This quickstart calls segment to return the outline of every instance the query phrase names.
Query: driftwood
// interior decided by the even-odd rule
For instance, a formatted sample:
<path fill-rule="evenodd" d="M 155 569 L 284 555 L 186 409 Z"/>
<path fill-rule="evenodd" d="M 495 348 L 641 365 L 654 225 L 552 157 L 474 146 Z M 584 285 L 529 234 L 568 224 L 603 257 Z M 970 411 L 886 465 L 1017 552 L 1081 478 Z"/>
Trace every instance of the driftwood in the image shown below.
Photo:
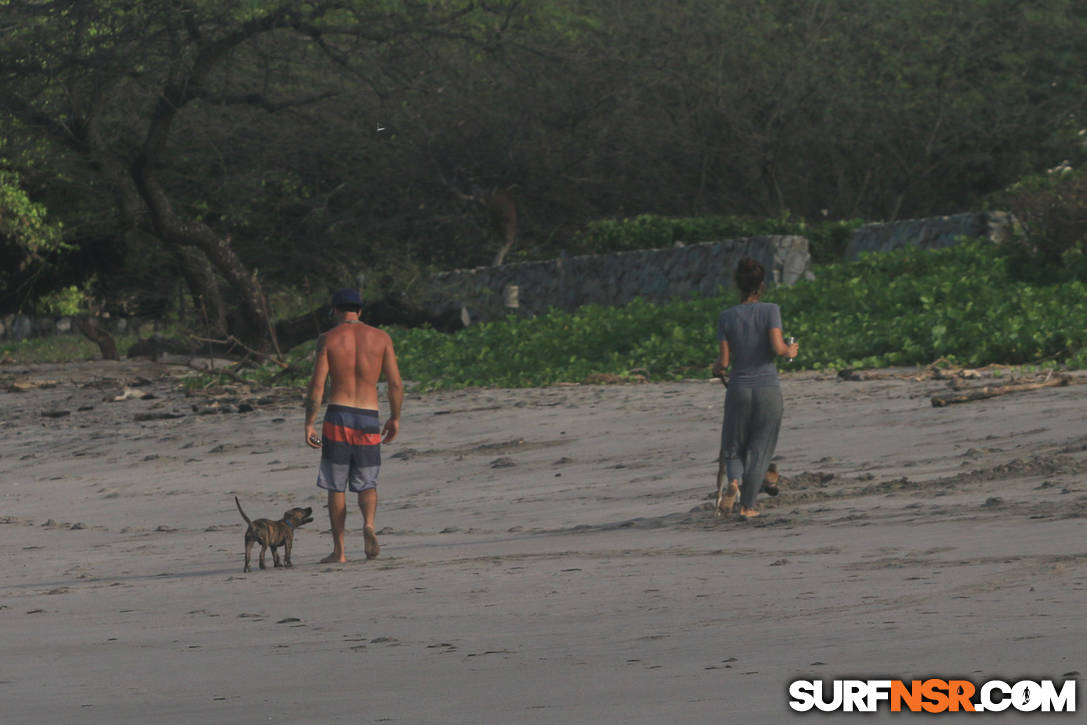
<path fill-rule="evenodd" d="M 138 340 L 130 345 L 126 354 L 127 358 L 146 357 L 155 361 L 161 360 L 164 354 L 187 355 L 194 354 L 192 342 L 171 338 L 167 338 L 159 334 L 155 334 L 150 337 Z"/>
<path fill-rule="evenodd" d="M 897 379 L 904 379 L 906 376 L 898 374 L 869 371 L 861 371 L 851 368 L 846 368 L 838 370 L 837 377 L 841 380 L 857 382 L 874 380 Z"/>
<path fill-rule="evenodd" d="M 262 362 L 269 361 L 283 368 L 289 367 L 287 363 L 281 360 L 279 354 L 267 353 L 256 350 L 246 345 L 239 339 L 232 335 L 228 335 L 226 339 L 213 339 L 190 334 L 189 337 L 193 342 L 206 344 L 216 350 L 227 352 L 236 352 L 237 348 L 241 348 L 250 356 Z"/>
<path fill-rule="evenodd" d="M 1011 393 L 1031 391 L 1046 388 L 1064 386 L 1070 384 L 1071 380 L 1068 376 L 1060 375 L 1040 382 L 985 386 L 947 395 L 940 395 L 932 397 L 931 402 L 933 407 L 944 407 L 948 405 L 986 399 Z"/>
<path fill-rule="evenodd" d="M 956 381 L 964 379 L 978 379 L 982 377 L 984 372 L 996 369 L 1005 369 L 1009 366 L 999 365 L 992 365 L 976 369 L 955 367 L 944 358 L 940 358 L 916 373 L 903 373 L 845 368 L 838 371 L 838 378 L 847 381 L 900 380 L 908 380 L 918 382 L 930 380 L 943 380 Z"/>
<path fill-rule="evenodd" d="M 251 387 L 261 387 L 260 383 L 256 381 L 245 379 L 233 370 L 228 367 L 216 368 L 201 368 L 194 365 L 190 362 L 188 366 L 201 372 L 216 375 L 224 375 L 241 384 Z"/>

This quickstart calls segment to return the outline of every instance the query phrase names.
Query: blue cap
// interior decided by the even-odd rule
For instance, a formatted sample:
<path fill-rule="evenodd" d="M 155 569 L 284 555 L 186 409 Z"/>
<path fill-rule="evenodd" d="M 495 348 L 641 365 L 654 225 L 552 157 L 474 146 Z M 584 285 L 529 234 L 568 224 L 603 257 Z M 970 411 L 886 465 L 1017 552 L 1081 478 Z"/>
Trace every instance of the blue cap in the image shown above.
<path fill-rule="evenodd" d="M 362 308 L 363 304 L 359 295 L 354 289 L 347 288 L 336 290 L 332 296 L 332 307 L 355 307 Z"/>

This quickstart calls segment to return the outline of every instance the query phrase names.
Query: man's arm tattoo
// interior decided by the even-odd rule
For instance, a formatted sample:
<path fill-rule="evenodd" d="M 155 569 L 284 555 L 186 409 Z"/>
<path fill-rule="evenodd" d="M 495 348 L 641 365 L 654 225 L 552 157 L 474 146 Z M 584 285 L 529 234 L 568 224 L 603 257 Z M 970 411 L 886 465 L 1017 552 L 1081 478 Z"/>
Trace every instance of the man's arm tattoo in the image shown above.
<path fill-rule="evenodd" d="M 317 401 L 311 396 L 307 396 L 304 401 L 306 420 L 307 424 L 311 423 L 315 420 L 318 407 L 319 407 Z"/>

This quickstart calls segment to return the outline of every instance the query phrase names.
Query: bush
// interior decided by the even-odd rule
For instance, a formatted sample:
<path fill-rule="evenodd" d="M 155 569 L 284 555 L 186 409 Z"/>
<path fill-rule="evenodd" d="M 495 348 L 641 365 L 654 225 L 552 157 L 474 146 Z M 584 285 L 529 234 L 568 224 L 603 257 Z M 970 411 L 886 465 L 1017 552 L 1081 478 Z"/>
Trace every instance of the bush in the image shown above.
<path fill-rule="evenodd" d="M 1029 248 L 1039 253 L 1044 261 L 1054 265 L 1061 265 L 1065 254 L 1071 252 L 1087 241 L 1087 169 L 1073 169 L 1063 164 L 1045 173 L 1028 176 L 993 197 L 992 201 L 1011 212 L 1020 226 L 1023 240 Z"/>
<path fill-rule="evenodd" d="M 860 260 L 819 267 L 816 280 L 772 289 L 766 298 L 781 305 L 786 333 L 799 337 L 802 353 L 790 369 L 811 369 L 924 365 L 942 357 L 963 365 L 1049 362 L 1077 367 L 1087 367 L 1087 283 L 1037 286 L 1011 278 L 1006 257 L 990 243 L 976 239 L 937 252 L 908 248 L 890 253 L 863 255 Z M 536 317 L 513 317 L 446 335 L 431 329 L 392 330 L 404 376 L 428 387 L 499 386 L 536 386 L 561 381 L 580 381 L 592 372 L 626 374 L 639 369 L 655 380 L 707 376 L 716 353 L 715 322 L 721 310 L 737 301 L 726 295 L 657 305 L 638 300 L 617 309 L 589 305 L 574 312 L 555 311 Z"/>
<path fill-rule="evenodd" d="M 35 307 L 36 312 L 41 315 L 57 317 L 62 316 L 77 316 L 87 305 L 87 295 L 75 285 L 71 285 L 53 291 L 38 298 Z"/>
<path fill-rule="evenodd" d="M 820 268 L 816 282 L 773 290 L 772 298 L 781 304 L 788 328 L 804 343 L 801 364 L 813 367 L 874 367 L 923 364 L 944 357 L 965 365 L 1051 361 L 1073 364 L 1087 339 L 1087 284 L 1077 281 L 1061 285 L 1035 285 L 1013 278 L 1008 261 L 999 248 L 979 239 L 934 252 L 909 247 L 892 253 L 863 255 L 859 261 Z"/>

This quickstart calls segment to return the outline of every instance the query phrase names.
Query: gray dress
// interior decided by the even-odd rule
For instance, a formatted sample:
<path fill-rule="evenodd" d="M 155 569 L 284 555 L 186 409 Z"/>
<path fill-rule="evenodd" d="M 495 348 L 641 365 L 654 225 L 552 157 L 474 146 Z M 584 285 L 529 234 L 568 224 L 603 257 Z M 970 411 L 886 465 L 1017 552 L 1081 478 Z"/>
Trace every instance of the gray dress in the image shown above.
<path fill-rule="evenodd" d="M 772 348 L 769 339 L 769 331 L 775 328 L 782 329 L 780 310 L 776 304 L 756 302 L 734 306 L 723 311 L 718 320 L 717 338 L 728 342 L 731 367 L 722 428 L 721 455 L 726 463 L 728 480 L 741 480 L 741 507 L 752 509 L 776 448 L 783 412 L 783 400 Z"/>

